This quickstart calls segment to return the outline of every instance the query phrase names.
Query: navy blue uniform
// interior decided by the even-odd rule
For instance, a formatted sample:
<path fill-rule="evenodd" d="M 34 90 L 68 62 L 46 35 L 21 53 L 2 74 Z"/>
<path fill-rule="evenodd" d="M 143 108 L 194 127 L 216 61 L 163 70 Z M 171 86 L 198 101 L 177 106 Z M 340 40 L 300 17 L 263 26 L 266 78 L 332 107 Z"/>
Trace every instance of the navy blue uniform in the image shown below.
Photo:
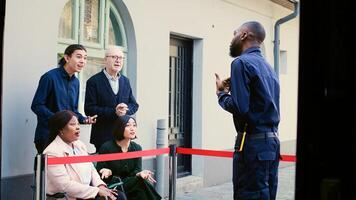
<path fill-rule="evenodd" d="M 234 123 L 237 132 L 243 132 L 244 124 L 247 123 L 245 144 L 242 152 L 235 151 L 233 163 L 233 174 L 234 196 L 234 200 L 255 199 L 272 200 L 276 198 L 280 145 L 277 135 L 279 120 L 280 122 L 279 107 L 279 97 L 280 91 L 278 78 L 273 70 L 263 57 L 258 47 L 253 47 L 246 50 L 231 63 L 231 70 L 230 93 L 220 92 L 218 94 L 220 106 L 225 110 L 233 114 Z"/>

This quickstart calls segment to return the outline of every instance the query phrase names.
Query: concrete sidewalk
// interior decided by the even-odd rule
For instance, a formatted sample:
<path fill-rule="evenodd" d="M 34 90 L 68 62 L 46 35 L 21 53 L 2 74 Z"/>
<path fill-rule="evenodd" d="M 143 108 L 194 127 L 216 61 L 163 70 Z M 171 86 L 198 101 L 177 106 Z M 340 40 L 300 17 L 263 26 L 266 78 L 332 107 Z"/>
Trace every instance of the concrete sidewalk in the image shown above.
<path fill-rule="evenodd" d="M 177 200 L 233 200 L 233 194 L 232 183 L 228 181 L 228 183 L 200 189 L 194 192 L 180 193 L 177 194 L 176 197 Z M 277 200 L 294 200 L 295 175 L 295 164 L 289 164 L 287 165 L 281 165 L 279 169 L 279 183 L 277 196 Z"/>

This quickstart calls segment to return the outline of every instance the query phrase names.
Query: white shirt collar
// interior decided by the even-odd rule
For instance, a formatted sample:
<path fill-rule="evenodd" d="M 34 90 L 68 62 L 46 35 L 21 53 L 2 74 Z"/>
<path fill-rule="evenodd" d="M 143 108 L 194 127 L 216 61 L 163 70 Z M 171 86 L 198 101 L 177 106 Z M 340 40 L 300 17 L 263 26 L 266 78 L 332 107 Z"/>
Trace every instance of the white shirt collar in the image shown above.
<path fill-rule="evenodd" d="M 105 75 L 109 80 L 113 81 L 117 81 L 119 78 L 120 77 L 120 73 L 117 73 L 119 74 L 115 77 L 111 76 L 106 70 L 104 67 L 103 71 Z"/>

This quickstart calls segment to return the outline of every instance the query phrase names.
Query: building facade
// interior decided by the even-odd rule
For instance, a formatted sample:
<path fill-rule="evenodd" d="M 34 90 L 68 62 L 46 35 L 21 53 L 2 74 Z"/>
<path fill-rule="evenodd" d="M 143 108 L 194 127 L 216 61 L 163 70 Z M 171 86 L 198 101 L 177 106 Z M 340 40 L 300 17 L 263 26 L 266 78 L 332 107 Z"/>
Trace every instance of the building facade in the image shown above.
<path fill-rule="evenodd" d="M 12 0 L 6 2 L 3 56 L 3 100 L 1 173 L 2 197 L 9 199 L 12 184 L 23 186 L 24 195 L 28 197 L 32 182 L 33 162 L 36 151 L 33 142 L 36 120 L 35 114 L 31 111 L 30 106 L 41 75 L 56 66 L 57 61 L 68 44 L 81 43 L 88 49 L 88 63 L 82 73 L 78 74 L 81 86 L 79 105 L 82 112 L 85 92 L 85 81 L 93 74 L 100 70 L 105 49 L 112 45 L 118 46 L 125 52 L 125 64 L 123 73 L 129 77 L 137 100 L 140 106 L 136 116 L 138 124 L 138 141 L 144 149 L 154 149 L 156 145 L 156 130 L 157 120 L 166 119 L 167 130 L 177 130 L 181 146 L 217 150 L 230 150 L 233 146 L 235 134 L 231 116 L 219 107 L 215 93 L 215 72 L 224 77 L 229 76 L 231 58 L 227 55 L 234 30 L 245 21 L 256 20 L 264 25 L 267 35 L 262 49 L 265 57 L 273 65 L 274 24 L 279 19 L 293 12 L 284 1 L 254 0 L 96 0 L 59 0 L 55 1 L 39 0 L 34 1 Z M 293 142 L 296 138 L 298 68 L 298 44 L 299 20 L 296 18 L 281 25 L 280 42 L 281 121 L 279 133 L 282 144 L 282 151 L 294 150 Z M 231 181 L 231 160 L 222 158 L 193 157 L 185 156 L 178 159 L 178 172 L 181 179 L 192 177 L 201 187 Z M 94 147 L 89 143 L 90 126 L 83 125 L 80 138 L 89 146 L 90 151 L 94 151 Z M 154 158 L 144 158 L 144 166 L 155 170 Z M 168 190 L 168 179 L 164 185 Z"/>

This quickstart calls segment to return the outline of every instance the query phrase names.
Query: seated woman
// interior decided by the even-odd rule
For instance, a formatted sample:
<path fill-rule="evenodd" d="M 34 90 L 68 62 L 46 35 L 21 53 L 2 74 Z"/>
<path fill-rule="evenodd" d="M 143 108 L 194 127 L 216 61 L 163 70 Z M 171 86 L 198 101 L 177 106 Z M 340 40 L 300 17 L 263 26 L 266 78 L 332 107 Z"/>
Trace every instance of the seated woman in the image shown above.
<path fill-rule="evenodd" d="M 116 192 L 107 188 L 105 183 L 101 179 L 94 166 L 93 163 L 76 163 L 72 164 L 67 164 L 49 165 L 47 169 L 47 194 L 52 195 L 58 193 L 65 193 L 70 200 L 81 199 L 108 199 L 115 200 Z M 56 113 L 49 119 L 49 138 L 48 145 L 43 152 L 49 156 L 47 157 L 56 157 L 77 156 L 88 155 L 85 144 L 79 140 L 80 128 L 78 120 L 76 116 L 72 111 L 64 110 Z M 120 192 L 119 199 L 126 199 L 124 195 Z"/>
<path fill-rule="evenodd" d="M 155 190 L 151 183 L 157 182 L 152 177 L 153 173 L 148 170 L 142 170 L 142 158 L 135 158 L 133 159 L 120 160 L 101 162 L 97 162 L 97 170 L 102 174 L 101 178 L 107 178 L 107 183 L 109 183 L 113 177 L 117 176 L 121 178 L 123 183 L 123 187 L 126 195 L 129 200 L 158 200 L 162 198 Z M 127 116 L 121 116 L 115 123 L 114 129 L 113 133 L 115 140 L 109 141 L 103 144 L 99 150 L 99 154 L 116 153 L 126 152 L 141 151 L 142 149 L 140 145 L 131 140 L 136 138 L 136 122 L 134 118 Z"/>

